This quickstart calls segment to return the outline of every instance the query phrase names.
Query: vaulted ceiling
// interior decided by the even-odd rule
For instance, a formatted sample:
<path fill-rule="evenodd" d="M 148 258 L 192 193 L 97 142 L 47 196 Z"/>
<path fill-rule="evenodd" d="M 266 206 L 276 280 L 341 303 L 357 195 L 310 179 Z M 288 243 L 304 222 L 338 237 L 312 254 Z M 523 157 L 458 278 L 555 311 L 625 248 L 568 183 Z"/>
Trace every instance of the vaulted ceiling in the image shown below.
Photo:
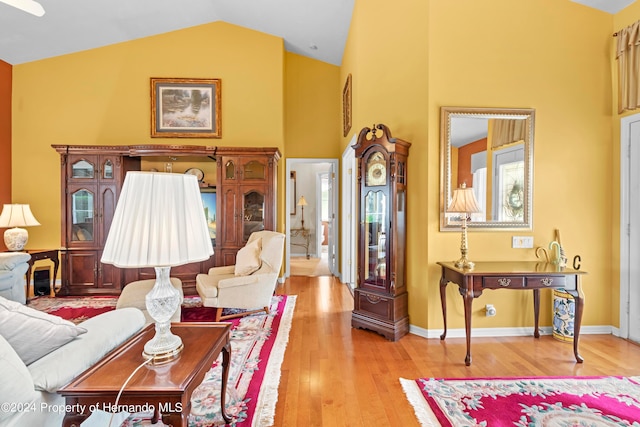
<path fill-rule="evenodd" d="M 355 0 L 38 0 L 45 10 L 43 17 L 35 16 L 0 2 L 0 59 L 14 65 L 89 49 L 218 21 L 222 21 L 284 38 L 285 50 L 337 65 L 341 63 Z"/>
<path fill-rule="evenodd" d="M 218 21 L 223 21 L 284 38 L 285 50 L 336 65 L 341 64 L 355 0 L 38 0 L 46 12 L 40 18 L 0 2 L 0 59 L 14 65 L 89 49 Z M 570 0 L 614 14 L 636 0 Z"/>

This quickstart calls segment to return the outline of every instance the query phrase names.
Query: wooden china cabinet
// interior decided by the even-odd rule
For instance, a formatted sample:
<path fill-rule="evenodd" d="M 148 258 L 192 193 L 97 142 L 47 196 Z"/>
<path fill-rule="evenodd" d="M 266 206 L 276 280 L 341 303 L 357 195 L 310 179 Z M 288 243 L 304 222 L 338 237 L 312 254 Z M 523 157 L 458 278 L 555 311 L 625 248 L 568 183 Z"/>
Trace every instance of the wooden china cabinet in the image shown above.
<path fill-rule="evenodd" d="M 385 125 L 379 124 L 361 130 L 354 148 L 358 164 L 358 214 L 359 222 L 357 280 L 357 286 L 354 292 L 354 310 L 352 314 L 352 327 L 372 330 L 391 340 L 395 341 L 409 332 L 408 299 L 406 280 L 406 261 L 407 160 L 410 143 L 391 136 L 389 129 Z"/>
<path fill-rule="evenodd" d="M 251 233 L 255 231 L 276 229 L 276 212 L 277 164 L 281 154 L 277 148 L 246 148 L 218 147 L 216 151 L 217 165 L 217 215 L 218 221 L 215 252 L 216 265 L 221 266 L 235 264 L 236 252 L 245 245 Z"/>
<path fill-rule="evenodd" d="M 216 239 L 215 255 L 205 261 L 171 268 L 171 276 L 181 279 L 185 294 L 195 294 L 195 276 L 216 265 L 234 264 L 236 252 L 243 246 L 251 232 L 260 229 L 275 230 L 276 214 L 277 163 L 281 153 L 275 148 L 239 148 L 167 145 L 105 146 L 52 145 L 61 158 L 61 288 L 58 295 L 80 295 L 119 294 L 124 286 L 132 281 L 155 278 L 155 271 L 151 268 L 121 269 L 100 262 L 104 246 L 126 173 L 132 170 L 140 170 L 142 158 L 199 158 L 203 161 L 217 161 Z M 213 189 L 207 186 L 208 193 Z"/>
<path fill-rule="evenodd" d="M 62 286 L 59 292 L 63 295 L 76 295 L 110 293 L 119 293 L 122 279 L 121 270 L 111 265 L 100 263 L 102 252 L 115 210 L 116 204 L 127 170 L 140 170 L 140 159 L 124 156 L 119 147 L 95 147 L 73 148 L 65 146 L 53 146 L 61 155 L 62 200 L 61 209 L 62 230 L 61 237 L 62 245 L 61 258 Z"/>

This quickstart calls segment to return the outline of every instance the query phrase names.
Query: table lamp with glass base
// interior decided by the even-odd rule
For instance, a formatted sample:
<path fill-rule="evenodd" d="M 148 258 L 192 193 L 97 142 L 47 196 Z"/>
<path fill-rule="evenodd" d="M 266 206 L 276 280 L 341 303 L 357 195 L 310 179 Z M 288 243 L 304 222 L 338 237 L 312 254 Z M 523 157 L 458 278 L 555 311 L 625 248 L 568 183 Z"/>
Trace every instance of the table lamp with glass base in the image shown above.
<path fill-rule="evenodd" d="M 132 268 L 155 267 L 156 278 L 153 288 L 145 297 L 147 311 L 155 321 L 155 336 L 144 345 L 143 356 L 156 364 L 168 362 L 176 358 L 183 349 L 182 339 L 172 333 L 170 320 L 182 302 L 179 292 L 170 284 L 170 267 L 207 260 L 214 253 L 204 212 L 205 212 L 196 175 L 183 174 L 140 172 L 127 172 L 105 245 L 101 262 L 121 268 Z"/>
<path fill-rule="evenodd" d="M 147 359 L 153 359 L 152 363 L 157 364 L 167 362 L 173 360 L 181 352 L 184 347 L 181 338 L 175 335 L 171 331 L 171 319 L 178 308 L 182 301 L 180 294 L 172 285 L 170 281 L 170 267 L 155 267 L 156 279 L 153 287 L 145 298 L 146 309 L 149 314 L 155 321 L 155 334 L 153 338 L 144 345 L 143 356 Z"/>

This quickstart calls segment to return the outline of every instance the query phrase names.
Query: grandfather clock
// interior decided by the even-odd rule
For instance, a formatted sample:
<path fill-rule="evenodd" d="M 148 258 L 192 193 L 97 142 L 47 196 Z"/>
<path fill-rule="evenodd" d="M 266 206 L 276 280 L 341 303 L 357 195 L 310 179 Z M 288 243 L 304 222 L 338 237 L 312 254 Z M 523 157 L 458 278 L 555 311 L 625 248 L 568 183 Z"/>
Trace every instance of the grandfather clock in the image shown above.
<path fill-rule="evenodd" d="M 410 143 L 391 136 L 389 129 L 385 125 L 379 124 L 360 130 L 357 143 L 353 146 L 358 163 L 358 216 L 359 220 L 357 286 L 354 292 L 354 310 L 352 314 L 352 327 L 372 330 L 395 342 L 409 332 L 408 305 L 408 297 L 406 285 L 406 254 L 407 162 Z"/>

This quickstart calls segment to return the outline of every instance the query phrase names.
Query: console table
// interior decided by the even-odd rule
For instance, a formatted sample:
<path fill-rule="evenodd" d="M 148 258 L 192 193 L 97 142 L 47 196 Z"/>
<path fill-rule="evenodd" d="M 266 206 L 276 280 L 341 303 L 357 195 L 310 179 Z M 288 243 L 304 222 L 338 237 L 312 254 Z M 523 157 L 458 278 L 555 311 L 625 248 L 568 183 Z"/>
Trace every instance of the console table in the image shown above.
<path fill-rule="evenodd" d="M 306 254 L 306 258 L 309 259 L 310 257 L 309 253 L 310 237 L 310 229 L 302 227 L 303 228 L 294 228 L 290 229 L 290 234 L 291 238 L 300 236 L 304 239 L 304 243 L 294 243 L 293 240 L 289 243 L 292 245 L 299 246 L 305 248 Z"/>
<path fill-rule="evenodd" d="M 575 299 L 575 315 L 573 347 L 575 357 L 578 363 L 583 363 L 583 358 L 579 355 L 578 348 L 579 336 L 583 311 L 584 300 L 581 288 L 581 275 L 587 274 L 583 271 L 559 267 L 551 263 L 539 262 L 516 261 L 514 262 L 476 262 L 474 269 L 467 269 L 457 268 L 453 262 L 437 262 L 442 268 L 442 276 L 440 280 L 440 293 L 444 323 L 444 331 L 440 339 L 445 340 L 447 332 L 446 297 L 446 286 L 450 283 L 457 284 L 464 303 L 466 345 L 467 351 L 464 365 L 470 366 L 471 362 L 471 354 L 470 350 L 472 306 L 473 299 L 479 297 L 485 289 L 492 289 L 533 290 L 533 296 L 535 324 L 534 337 L 539 339 L 539 321 L 540 289 L 551 289 L 562 288 Z"/>

